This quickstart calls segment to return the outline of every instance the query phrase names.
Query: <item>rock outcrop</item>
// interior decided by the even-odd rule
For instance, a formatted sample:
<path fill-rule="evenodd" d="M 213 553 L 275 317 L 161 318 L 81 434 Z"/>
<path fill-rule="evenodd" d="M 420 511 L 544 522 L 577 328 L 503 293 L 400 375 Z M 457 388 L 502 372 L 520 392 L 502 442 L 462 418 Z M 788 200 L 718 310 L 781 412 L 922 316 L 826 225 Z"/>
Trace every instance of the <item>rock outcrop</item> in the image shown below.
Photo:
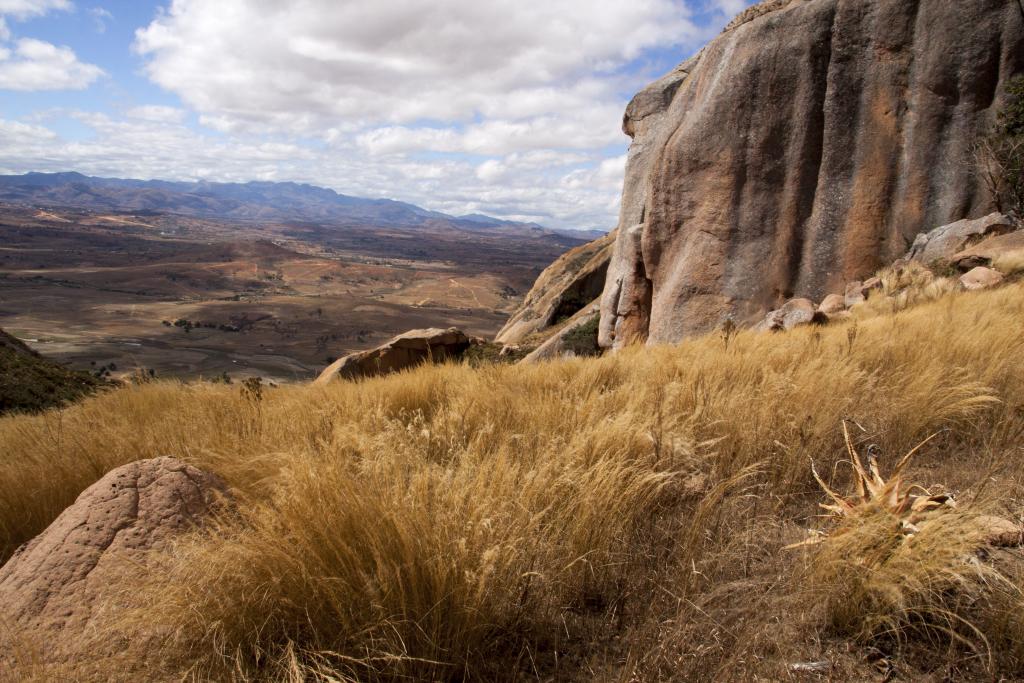
<path fill-rule="evenodd" d="M 727 316 L 740 323 L 753 323 L 791 297 L 818 299 L 902 256 L 921 229 L 987 214 L 993 205 L 966 162 L 973 144 L 993 122 L 1009 79 L 1024 70 L 1024 14 L 1017 2 L 1005 0 L 772 0 L 747 11 L 696 56 L 638 94 L 627 108 L 623 128 L 631 138 L 620 219 L 601 304 L 600 343 L 609 348 L 634 341 L 671 342 L 715 328 Z"/>
<path fill-rule="evenodd" d="M 137 573 L 148 551 L 165 548 L 177 535 L 201 522 L 227 495 L 223 483 L 216 477 L 167 456 L 128 464 L 113 470 L 82 493 L 45 531 L 23 546 L 0 569 L 0 602 L 4 607 L 2 617 L 15 629 L 51 639 L 46 652 L 59 657 L 63 644 L 78 644 L 103 609 L 116 609 L 121 602 L 125 576 Z"/>
<path fill-rule="evenodd" d="M 522 304 L 495 337 L 495 342 L 503 344 L 518 344 L 568 320 L 600 295 L 603 290 L 615 235 L 611 233 L 598 239 L 570 250 L 558 259 L 541 273 Z"/>
<path fill-rule="evenodd" d="M 386 374 L 410 368 L 426 362 L 440 362 L 461 356 L 473 342 L 466 334 L 455 328 L 428 328 L 408 331 L 371 350 L 358 352 L 342 357 L 323 370 L 314 383 L 323 384 L 336 379 L 349 379 Z"/>
<path fill-rule="evenodd" d="M 599 301 L 595 300 L 574 315 L 560 329 L 537 348 L 522 359 L 522 363 L 531 363 L 563 357 L 594 355 L 600 351 L 597 341 L 597 323 L 600 313 Z"/>
<path fill-rule="evenodd" d="M 1012 219 L 999 213 L 994 213 L 974 220 L 966 219 L 936 228 L 926 233 L 918 234 L 906 256 L 906 260 L 915 260 L 927 264 L 952 261 L 958 253 L 990 236 L 997 236 L 1012 232 L 1016 226 Z"/>
<path fill-rule="evenodd" d="M 999 259 L 1014 254 L 1024 254 L 1024 229 L 1013 232 L 989 237 L 953 255 L 950 259 L 950 264 L 963 272 L 979 266 L 989 266 Z"/>

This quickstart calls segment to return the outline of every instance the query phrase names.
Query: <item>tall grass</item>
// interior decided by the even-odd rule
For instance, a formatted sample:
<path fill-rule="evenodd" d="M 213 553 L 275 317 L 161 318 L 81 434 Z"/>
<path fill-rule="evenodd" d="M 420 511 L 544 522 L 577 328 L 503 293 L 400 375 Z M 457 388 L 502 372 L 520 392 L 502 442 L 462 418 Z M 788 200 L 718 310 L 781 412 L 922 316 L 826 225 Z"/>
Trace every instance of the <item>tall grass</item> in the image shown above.
<path fill-rule="evenodd" d="M 937 430 L 943 433 L 920 454 L 909 477 L 998 501 L 1020 500 L 1024 415 L 1024 284 L 968 295 L 936 292 L 884 311 L 868 307 L 847 323 L 770 335 L 742 332 L 725 344 L 719 335 L 663 347 L 627 350 L 608 357 L 523 366 L 438 366 L 364 381 L 267 389 L 260 398 L 225 385 L 157 383 L 116 390 L 60 412 L 0 419 L 0 547 L 4 557 L 41 530 L 85 488 L 119 463 L 162 455 L 179 457 L 224 476 L 238 495 L 240 511 L 184 541 L 130 588 L 141 606 L 108 626 L 112 631 L 164 633 L 161 666 L 166 674 L 204 680 L 509 680 L 523 678 L 677 680 L 787 676 L 787 662 L 830 655 L 845 600 L 857 600 L 805 553 L 781 551 L 815 525 L 819 494 L 808 465 L 811 458 L 834 487 L 846 485 L 840 422 L 850 420 L 859 444 L 876 444 L 886 463 Z M 1024 637 L 1013 596 L 1000 611 L 985 613 L 991 631 Z M 1016 656 L 970 665 L 1019 671 Z M 900 609 L 877 602 L 879 619 Z M 898 570 L 915 572 L 913 557 Z M 851 654 L 840 665 L 859 666 Z"/>

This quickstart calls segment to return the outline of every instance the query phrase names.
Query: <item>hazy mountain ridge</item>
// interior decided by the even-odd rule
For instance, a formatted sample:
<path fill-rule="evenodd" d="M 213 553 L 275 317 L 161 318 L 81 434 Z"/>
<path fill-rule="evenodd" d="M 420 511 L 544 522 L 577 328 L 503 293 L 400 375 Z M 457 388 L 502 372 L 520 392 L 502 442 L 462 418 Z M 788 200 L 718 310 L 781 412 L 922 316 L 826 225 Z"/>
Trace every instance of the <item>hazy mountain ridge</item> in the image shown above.
<path fill-rule="evenodd" d="M 592 238 L 594 231 L 552 230 L 536 224 L 505 220 L 478 214 L 454 216 L 391 199 L 373 199 L 340 194 L 332 190 L 312 185 L 290 182 L 253 181 L 245 183 L 192 182 L 91 177 L 77 172 L 34 173 L 0 176 L 0 201 L 51 207 L 74 207 L 97 211 L 163 212 L 198 217 L 251 221 L 320 221 L 343 224 L 369 224 L 393 227 L 448 226 L 459 230 L 567 235 L 583 239 Z"/>

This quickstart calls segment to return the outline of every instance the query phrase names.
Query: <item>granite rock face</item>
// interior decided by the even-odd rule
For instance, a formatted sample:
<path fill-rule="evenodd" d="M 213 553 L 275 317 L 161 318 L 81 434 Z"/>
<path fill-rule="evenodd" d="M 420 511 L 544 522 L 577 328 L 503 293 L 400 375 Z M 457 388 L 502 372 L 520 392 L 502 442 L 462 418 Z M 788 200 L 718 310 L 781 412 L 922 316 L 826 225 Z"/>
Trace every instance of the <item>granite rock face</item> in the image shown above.
<path fill-rule="evenodd" d="M 522 304 L 495 337 L 495 342 L 503 344 L 518 344 L 531 337 L 540 334 L 569 319 L 600 295 L 603 289 L 615 235 L 611 233 L 598 239 L 575 248 L 567 252 L 541 273 Z"/>
<path fill-rule="evenodd" d="M 991 236 L 1003 235 L 1014 231 L 1016 224 L 1010 217 L 997 213 L 991 214 L 974 220 L 966 219 L 936 228 L 926 233 L 918 234 L 906 256 L 906 260 L 916 260 L 926 264 L 949 261 L 966 248 Z"/>
<path fill-rule="evenodd" d="M 696 56 L 638 94 L 627 108 L 623 130 L 632 137 L 617 235 L 602 297 L 599 339 L 603 347 L 618 347 L 636 340 L 665 344 L 712 329 L 728 316 L 741 323 L 753 323 L 794 296 L 820 299 L 905 254 L 919 231 L 990 213 L 995 208 L 967 162 L 973 142 L 993 124 L 1009 79 L 1024 71 L 1024 12 L 1015 0 L 771 0 L 746 11 Z"/>
<path fill-rule="evenodd" d="M 600 314 L 599 302 L 595 301 L 579 311 L 558 330 L 542 344 L 522 359 L 522 363 L 532 363 L 566 357 L 571 357 L 579 355 L 592 355 L 599 351 L 596 338 L 595 322 Z M 590 330 L 588 340 L 586 330 Z"/>

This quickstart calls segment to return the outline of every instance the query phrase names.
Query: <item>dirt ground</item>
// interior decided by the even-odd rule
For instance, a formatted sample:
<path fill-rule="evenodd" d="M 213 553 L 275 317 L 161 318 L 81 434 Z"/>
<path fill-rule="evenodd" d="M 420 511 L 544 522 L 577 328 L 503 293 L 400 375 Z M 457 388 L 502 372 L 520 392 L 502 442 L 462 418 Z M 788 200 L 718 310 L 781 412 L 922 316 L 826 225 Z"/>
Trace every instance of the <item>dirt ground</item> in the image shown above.
<path fill-rule="evenodd" d="M 578 241 L 553 236 L 477 234 L 451 230 L 404 230 L 356 226 L 336 226 L 240 224 L 160 215 L 108 215 L 0 206 L 0 326 L 46 355 L 78 369 L 108 369 L 116 377 L 141 369 L 181 379 L 260 376 L 277 382 L 309 379 L 336 357 L 373 346 L 408 328 L 457 326 L 471 334 L 489 337 L 496 333 L 543 268 Z"/>

